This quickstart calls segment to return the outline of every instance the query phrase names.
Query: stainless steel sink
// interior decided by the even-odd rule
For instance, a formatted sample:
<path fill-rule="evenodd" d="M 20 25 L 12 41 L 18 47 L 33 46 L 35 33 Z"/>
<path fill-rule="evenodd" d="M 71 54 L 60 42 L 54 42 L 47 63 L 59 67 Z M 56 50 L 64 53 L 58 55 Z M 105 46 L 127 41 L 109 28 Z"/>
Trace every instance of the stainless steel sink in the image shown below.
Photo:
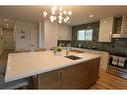
<path fill-rule="evenodd" d="M 72 55 L 66 55 L 68 56 L 64 56 L 64 57 L 74 60 L 82 59 L 83 58 Z"/>

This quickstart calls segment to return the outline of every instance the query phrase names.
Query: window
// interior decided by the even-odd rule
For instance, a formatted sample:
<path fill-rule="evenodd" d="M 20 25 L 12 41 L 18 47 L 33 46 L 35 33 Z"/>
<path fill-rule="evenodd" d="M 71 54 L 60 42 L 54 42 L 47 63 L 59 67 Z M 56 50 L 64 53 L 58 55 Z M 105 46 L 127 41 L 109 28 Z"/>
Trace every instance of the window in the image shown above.
<path fill-rule="evenodd" d="M 77 40 L 85 40 L 85 36 L 84 33 L 85 35 L 85 30 L 79 30 L 78 33 Z"/>
<path fill-rule="evenodd" d="M 83 40 L 88 41 L 92 41 L 93 31 L 93 29 L 85 29 L 83 30 L 79 30 L 77 34 L 77 40 Z"/>
<path fill-rule="evenodd" d="M 87 29 L 86 32 L 86 36 L 85 37 L 87 41 L 92 41 L 93 31 L 93 29 Z"/>

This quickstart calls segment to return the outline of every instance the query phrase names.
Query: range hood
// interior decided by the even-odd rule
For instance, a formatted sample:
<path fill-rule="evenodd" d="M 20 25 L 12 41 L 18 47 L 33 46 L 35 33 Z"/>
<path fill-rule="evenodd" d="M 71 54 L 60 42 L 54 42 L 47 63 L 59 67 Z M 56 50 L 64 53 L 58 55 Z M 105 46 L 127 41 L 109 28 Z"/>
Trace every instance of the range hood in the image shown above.
<path fill-rule="evenodd" d="M 122 17 L 122 24 L 120 34 L 112 34 L 112 37 L 115 38 L 127 38 L 127 14 L 124 14 Z"/>

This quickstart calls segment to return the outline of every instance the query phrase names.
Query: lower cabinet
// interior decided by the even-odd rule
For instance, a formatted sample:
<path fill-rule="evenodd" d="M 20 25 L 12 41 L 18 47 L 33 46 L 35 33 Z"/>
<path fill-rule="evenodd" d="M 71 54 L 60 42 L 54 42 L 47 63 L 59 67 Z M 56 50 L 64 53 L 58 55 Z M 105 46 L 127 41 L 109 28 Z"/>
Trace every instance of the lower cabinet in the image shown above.
<path fill-rule="evenodd" d="M 59 73 L 60 75 L 60 71 L 58 70 L 54 70 L 56 71 L 46 72 L 48 73 L 39 74 L 37 80 L 38 78 L 38 89 L 58 89 L 60 86 L 60 81 L 59 83 L 60 78 Z"/>
<path fill-rule="evenodd" d="M 94 83 L 98 80 L 99 74 L 100 61 L 98 59 L 94 59 L 96 60 L 88 61 L 88 86 L 90 87 L 94 84 L 96 84 Z"/>
<path fill-rule="evenodd" d="M 67 67 L 62 69 L 62 74 L 61 87 L 64 89 L 74 89 L 83 88 L 87 88 L 88 86 L 88 82 L 87 84 L 88 76 L 87 78 L 88 74 L 88 71 L 87 62 L 85 63 L 83 63 Z"/>
<path fill-rule="evenodd" d="M 83 89 L 88 88 L 95 83 L 96 83 L 96 82 L 98 78 L 99 72 L 99 68 L 100 60 L 99 58 L 97 59 L 91 60 L 87 62 L 81 63 L 74 65 L 63 68 L 53 71 L 47 72 L 48 73 L 39 74 L 37 78 L 38 80 L 38 89 Z"/>
<path fill-rule="evenodd" d="M 101 56 L 100 61 L 100 67 L 104 69 L 105 71 L 107 68 L 107 67 L 109 60 L 109 53 L 104 51 L 100 51 L 87 49 L 82 49 L 80 48 L 77 50 L 82 51 L 89 52 L 90 53 L 97 54 Z M 76 49 L 77 49 L 77 48 L 76 47 Z"/>

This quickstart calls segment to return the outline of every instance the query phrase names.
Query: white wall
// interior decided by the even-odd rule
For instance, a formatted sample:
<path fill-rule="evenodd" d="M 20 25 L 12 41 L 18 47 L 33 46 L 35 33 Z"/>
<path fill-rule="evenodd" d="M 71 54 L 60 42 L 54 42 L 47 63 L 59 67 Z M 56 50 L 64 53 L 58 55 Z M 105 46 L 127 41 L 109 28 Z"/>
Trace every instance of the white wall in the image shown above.
<path fill-rule="evenodd" d="M 45 33 L 44 31 L 45 40 L 44 38 L 45 42 L 45 46 L 48 50 L 49 49 L 52 47 L 57 46 L 57 38 L 58 24 L 57 23 L 48 21 L 45 21 L 44 25 L 44 29 Z"/>
<path fill-rule="evenodd" d="M 35 30 L 37 33 L 37 35 L 34 36 L 37 36 L 36 39 L 37 37 L 36 41 L 37 39 L 36 43 L 37 41 L 36 47 L 38 47 L 38 28 L 38 24 L 31 23 L 27 22 L 19 21 L 15 21 L 14 31 L 15 41 L 15 49 L 30 49 L 28 50 L 32 49 L 29 47 L 31 47 L 30 40 L 30 32 L 31 30 Z M 25 38 L 23 39 L 21 38 L 22 32 L 21 34 L 21 30 L 25 32 L 24 35 L 25 33 Z"/>
<path fill-rule="evenodd" d="M 72 28 L 71 26 L 63 25 L 61 25 L 56 22 L 51 22 L 47 20 L 45 20 L 40 22 L 39 23 L 39 44 L 40 48 L 45 48 L 50 49 L 52 47 L 57 46 L 57 40 L 71 40 Z"/>
<path fill-rule="evenodd" d="M 63 25 L 59 25 L 58 30 L 58 40 L 71 40 L 72 38 L 72 27 L 71 26 Z"/>
<path fill-rule="evenodd" d="M 3 42 L 4 44 L 3 35 L 3 31 L 1 27 L 0 28 L 0 55 L 1 55 L 4 49 Z"/>
<path fill-rule="evenodd" d="M 45 48 L 45 38 L 44 33 L 45 35 L 44 30 L 44 21 L 39 21 L 39 48 Z"/>

